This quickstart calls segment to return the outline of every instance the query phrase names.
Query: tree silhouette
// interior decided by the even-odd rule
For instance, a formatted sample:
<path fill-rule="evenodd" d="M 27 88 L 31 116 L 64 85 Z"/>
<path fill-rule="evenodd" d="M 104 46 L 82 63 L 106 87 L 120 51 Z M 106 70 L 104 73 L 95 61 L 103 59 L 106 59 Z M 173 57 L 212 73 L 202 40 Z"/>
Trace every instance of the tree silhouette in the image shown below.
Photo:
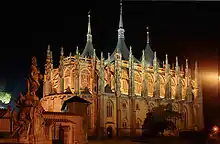
<path fill-rule="evenodd" d="M 183 116 L 179 113 L 172 110 L 172 105 L 168 104 L 166 105 L 159 105 L 159 106 L 154 108 L 149 112 L 146 114 L 146 118 L 142 127 L 143 131 L 142 136 L 155 136 L 159 133 L 163 133 L 165 129 L 169 129 L 174 130 L 176 127 L 172 120 L 176 121 L 177 119 L 181 119 L 182 117 Z"/>

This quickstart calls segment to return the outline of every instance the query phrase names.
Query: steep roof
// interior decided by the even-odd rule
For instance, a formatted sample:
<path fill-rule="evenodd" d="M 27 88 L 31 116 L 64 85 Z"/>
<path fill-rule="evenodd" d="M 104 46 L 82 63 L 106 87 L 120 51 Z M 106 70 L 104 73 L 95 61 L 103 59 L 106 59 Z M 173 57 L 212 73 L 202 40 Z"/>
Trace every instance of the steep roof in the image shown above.
<path fill-rule="evenodd" d="M 144 58 L 148 66 L 152 66 L 153 65 L 154 53 L 152 49 L 151 50 L 150 41 L 149 33 L 148 29 L 149 29 L 147 26 L 147 41 L 144 51 Z M 160 60 L 157 58 L 158 63 L 160 64 Z M 141 56 L 140 61 L 142 61 L 142 57 Z"/>
<path fill-rule="evenodd" d="M 121 54 L 122 58 L 122 60 L 129 60 L 129 50 L 126 45 L 125 40 L 124 33 L 125 31 L 123 27 L 122 11 L 122 3 L 120 3 L 120 17 L 119 24 L 118 35 L 118 39 L 116 47 L 112 54 L 110 58 L 110 62 L 114 61 L 114 53 L 117 51 Z M 134 60 L 136 63 L 140 63 L 139 62 L 135 57 Z"/>
<path fill-rule="evenodd" d="M 76 102 L 88 104 L 92 104 L 90 102 L 84 99 L 79 97 L 80 96 L 74 96 L 70 98 L 65 101 L 64 102 L 62 106 L 61 110 L 64 110 L 67 104 L 67 103 Z"/>

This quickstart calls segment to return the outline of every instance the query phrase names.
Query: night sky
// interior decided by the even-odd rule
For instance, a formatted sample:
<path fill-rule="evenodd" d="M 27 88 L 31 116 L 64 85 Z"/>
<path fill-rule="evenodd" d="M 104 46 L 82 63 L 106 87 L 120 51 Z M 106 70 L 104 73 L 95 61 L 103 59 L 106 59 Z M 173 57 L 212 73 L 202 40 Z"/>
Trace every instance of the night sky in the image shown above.
<path fill-rule="evenodd" d="M 119 15 L 120 9 L 119 0 L 112 3 L 104 1 L 96 2 L 92 1 L 88 2 L 84 1 L 83 3 L 75 3 L 67 5 L 59 4 L 60 5 L 44 4 L 37 4 L 32 7 L 9 7 L 13 12 L 9 13 L 5 12 L 1 14 L 1 40 L 0 49 L 1 47 L 0 60 L 1 67 L 0 76 L 0 88 L 4 88 L 8 91 L 13 93 L 14 98 L 20 91 L 24 91 L 25 77 L 30 66 L 31 56 L 35 55 L 38 59 L 38 63 L 43 74 L 44 71 L 45 55 L 49 43 L 53 52 L 54 62 L 55 67 L 59 59 L 60 51 L 60 47 L 63 46 L 65 55 L 69 55 L 70 52 L 74 53 L 78 45 L 81 53 L 86 45 L 87 22 L 87 15 L 89 10 L 91 10 L 91 19 L 93 42 L 95 48 L 98 56 L 102 50 L 107 57 L 107 52 L 113 52 L 117 42 L 117 32 L 119 20 Z M 141 56 L 141 52 L 146 43 L 146 26 L 150 27 L 152 49 L 156 51 L 160 60 L 164 60 L 166 52 L 169 57 L 169 64 L 175 62 L 175 56 L 178 56 L 181 64 L 185 64 L 185 58 L 189 58 L 189 63 L 192 68 L 196 59 L 199 61 L 199 67 L 204 71 L 217 72 L 218 64 L 217 58 L 220 44 L 219 42 L 220 36 L 220 22 L 219 18 L 220 12 L 220 3 L 190 2 L 138 2 L 124 1 L 123 6 L 123 18 L 125 33 L 125 39 L 127 46 L 132 46 L 134 55 L 138 58 Z M 217 97 L 217 85 L 204 84 L 204 90 L 205 112 L 206 119 L 208 123 L 212 122 L 218 115 L 214 113 L 218 108 L 220 98 Z"/>

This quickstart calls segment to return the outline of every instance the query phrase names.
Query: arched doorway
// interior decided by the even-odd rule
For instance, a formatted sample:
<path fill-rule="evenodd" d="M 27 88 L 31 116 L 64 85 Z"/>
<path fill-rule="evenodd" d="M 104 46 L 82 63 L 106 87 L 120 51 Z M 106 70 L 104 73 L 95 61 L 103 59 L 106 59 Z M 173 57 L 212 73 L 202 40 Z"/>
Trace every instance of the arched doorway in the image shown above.
<path fill-rule="evenodd" d="M 112 131 L 113 131 L 111 126 L 108 126 L 107 130 L 107 134 L 108 138 L 112 138 Z"/>

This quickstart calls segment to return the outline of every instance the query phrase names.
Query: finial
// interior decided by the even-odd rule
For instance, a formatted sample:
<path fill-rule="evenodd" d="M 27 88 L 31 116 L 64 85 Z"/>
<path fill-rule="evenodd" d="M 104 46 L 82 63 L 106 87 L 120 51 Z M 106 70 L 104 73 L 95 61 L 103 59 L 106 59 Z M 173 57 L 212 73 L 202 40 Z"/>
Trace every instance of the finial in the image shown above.
<path fill-rule="evenodd" d="M 70 51 L 69 57 L 73 56 L 72 55 L 72 53 Z"/>
<path fill-rule="evenodd" d="M 130 47 L 130 53 L 132 53 L 132 47 L 130 45 L 129 49 Z"/>
<path fill-rule="evenodd" d="M 101 60 L 103 60 L 103 52 L 101 52 Z"/>
<path fill-rule="evenodd" d="M 178 64 L 178 57 L 176 55 L 176 67 L 180 66 Z"/>
<path fill-rule="evenodd" d="M 88 15 L 88 28 L 87 37 L 87 41 L 92 41 L 91 29 L 90 16 L 91 18 L 90 14 L 91 12 L 89 10 Z"/>
<path fill-rule="evenodd" d="M 168 55 L 166 53 L 165 57 L 166 55 L 166 59 L 165 62 L 166 60 L 166 65 L 168 65 Z"/>
<path fill-rule="evenodd" d="M 53 62 L 52 53 L 52 51 L 50 51 L 51 62 Z"/>
<path fill-rule="evenodd" d="M 120 0 L 120 17 L 119 28 L 123 28 L 122 13 L 122 0 Z"/>
<path fill-rule="evenodd" d="M 93 57 L 96 57 L 96 49 L 93 49 Z"/>
<path fill-rule="evenodd" d="M 146 27 L 147 31 L 147 43 L 148 45 L 150 40 L 149 35 L 149 27 Z"/>
<path fill-rule="evenodd" d="M 76 55 L 79 55 L 78 46 L 76 48 Z"/>
<path fill-rule="evenodd" d="M 50 56 L 50 45 L 48 45 L 47 54 L 47 56 Z"/>
<path fill-rule="evenodd" d="M 188 69 L 188 59 L 186 59 L 186 69 Z"/>
<path fill-rule="evenodd" d="M 91 34 L 91 30 L 90 19 L 90 10 L 88 13 L 88 34 Z"/>
<path fill-rule="evenodd" d="M 154 58 L 156 61 L 157 56 L 156 55 L 156 50 L 154 53 Z"/>
<path fill-rule="evenodd" d="M 61 56 L 65 55 L 64 54 L 64 51 L 62 46 L 61 48 Z"/>
<path fill-rule="evenodd" d="M 142 53 L 142 61 L 146 60 L 145 59 L 145 55 L 144 52 L 145 52 L 143 48 Z"/>
<path fill-rule="evenodd" d="M 162 63 L 163 69 L 165 66 L 165 64 L 163 60 Z"/>

